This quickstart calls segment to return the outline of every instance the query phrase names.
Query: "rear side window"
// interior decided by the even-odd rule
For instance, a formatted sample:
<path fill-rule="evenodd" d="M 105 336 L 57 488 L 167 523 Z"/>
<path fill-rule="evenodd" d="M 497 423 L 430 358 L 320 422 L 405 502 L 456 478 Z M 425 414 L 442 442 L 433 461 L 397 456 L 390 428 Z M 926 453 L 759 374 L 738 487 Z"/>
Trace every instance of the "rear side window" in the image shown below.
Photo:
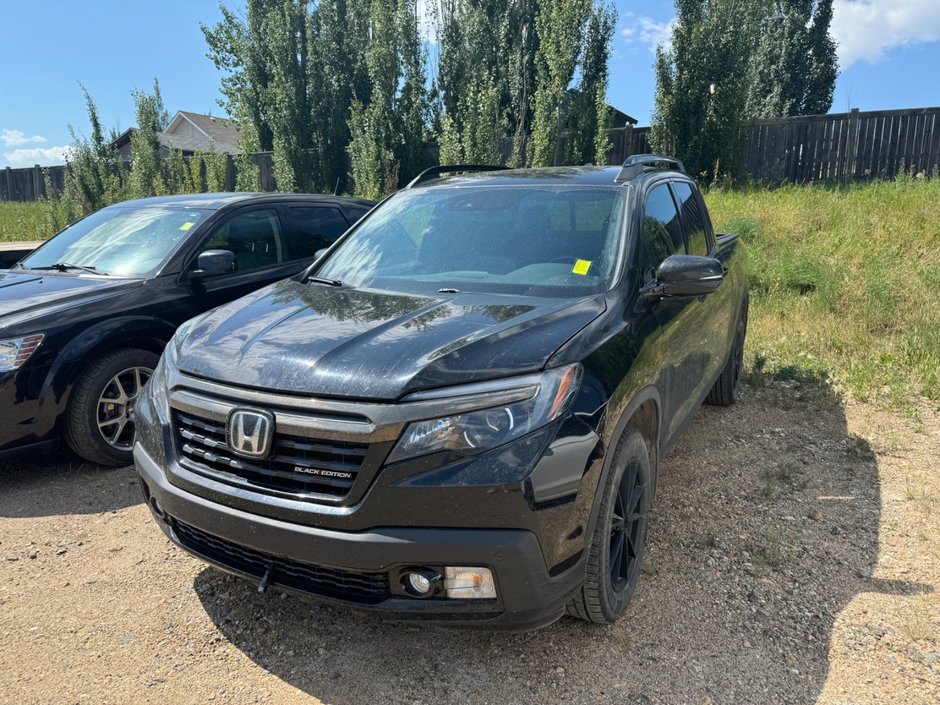
<path fill-rule="evenodd" d="M 339 209 L 331 206 L 288 206 L 286 210 L 289 224 L 288 239 L 292 258 L 313 258 L 318 250 L 328 247 L 349 228 L 349 223 Z"/>
<path fill-rule="evenodd" d="M 238 213 L 222 223 L 203 244 L 199 251 L 214 249 L 230 250 L 234 253 L 238 271 L 244 271 L 277 264 L 286 261 L 284 241 L 277 212 L 273 209 L 260 209 Z"/>
<path fill-rule="evenodd" d="M 691 185 L 686 182 L 675 182 L 673 186 L 688 236 L 688 255 L 707 256 L 710 250 L 710 245 L 704 219 L 698 201 L 695 197 Z"/>
<path fill-rule="evenodd" d="M 642 239 L 641 260 L 644 277 L 651 278 L 657 267 L 668 257 L 674 254 L 686 254 L 685 240 L 677 208 L 667 184 L 661 184 L 650 191 L 647 198 L 641 232 Z"/>

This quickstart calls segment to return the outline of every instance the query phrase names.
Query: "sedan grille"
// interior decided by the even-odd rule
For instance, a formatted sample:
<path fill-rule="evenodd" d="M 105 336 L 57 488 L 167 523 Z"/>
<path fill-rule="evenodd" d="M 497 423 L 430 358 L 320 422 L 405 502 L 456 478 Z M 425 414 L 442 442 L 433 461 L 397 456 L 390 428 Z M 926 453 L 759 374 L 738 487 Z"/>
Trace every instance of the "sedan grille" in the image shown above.
<path fill-rule="evenodd" d="M 363 464 L 369 445 L 365 444 L 315 439 L 276 433 L 270 457 L 265 459 L 248 459 L 237 456 L 228 444 L 225 423 L 218 421 L 199 417 L 177 411 L 174 415 L 176 432 L 183 463 L 187 468 L 218 481 L 255 491 L 301 499 L 323 496 L 342 498 L 348 494 Z"/>
<path fill-rule="evenodd" d="M 221 566 L 260 580 L 267 574 L 267 585 L 280 586 L 317 596 L 328 597 L 361 604 L 376 604 L 390 598 L 389 581 L 387 573 L 361 573 L 332 569 L 285 559 L 253 550 L 207 533 L 176 520 L 172 520 L 172 525 L 177 538 L 184 547 Z"/>

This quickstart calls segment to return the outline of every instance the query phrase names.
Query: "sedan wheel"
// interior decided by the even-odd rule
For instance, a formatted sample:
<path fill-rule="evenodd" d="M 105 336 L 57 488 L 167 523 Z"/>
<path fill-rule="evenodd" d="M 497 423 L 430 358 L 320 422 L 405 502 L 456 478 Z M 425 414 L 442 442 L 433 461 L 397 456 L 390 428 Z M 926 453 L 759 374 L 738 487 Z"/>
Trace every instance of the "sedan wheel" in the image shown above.
<path fill-rule="evenodd" d="M 131 463 L 136 427 L 134 418 L 135 406 L 145 385 L 152 375 L 159 358 L 151 351 L 133 348 L 126 348 L 105 353 L 89 364 L 76 381 L 66 416 L 65 437 L 68 444 L 77 454 L 94 463 L 107 466 L 127 465 Z"/>
<path fill-rule="evenodd" d="M 121 371 L 108 382 L 98 401 L 97 418 L 97 426 L 104 441 L 113 448 L 124 451 L 131 450 L 135 436 L 134 407 L 144 385 L 149 379 L 154 371 L 150 368 L 137 366 Z"/>

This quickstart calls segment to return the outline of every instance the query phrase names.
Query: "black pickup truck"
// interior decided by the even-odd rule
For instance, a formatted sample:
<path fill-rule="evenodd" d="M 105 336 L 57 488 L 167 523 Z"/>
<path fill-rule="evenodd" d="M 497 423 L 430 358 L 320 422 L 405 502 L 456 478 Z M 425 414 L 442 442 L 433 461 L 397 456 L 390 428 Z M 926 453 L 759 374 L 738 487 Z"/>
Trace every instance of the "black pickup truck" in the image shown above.
<path fill-rule="evenodd" d="M 163 531 L 182 548 L 224 570 L 297 595 L 408 619 L 491 629 L 540 627 L 567 613 L 600 624 L 622 616 L 637 583 L 660 461 L 703 401 L 731 405 L 739 392 L 747 317 L 747 277 L 744 250 L 733 235 L 715 236 L 702 197 L 678 161 L 643 155 L 618 167 L 511 170 L 463 166 L 434 168 L 376 208 L 307 271 L 187 322 L 170 342 L 138 406 L 138 437 L 133 454 L 146 500 Z"/>

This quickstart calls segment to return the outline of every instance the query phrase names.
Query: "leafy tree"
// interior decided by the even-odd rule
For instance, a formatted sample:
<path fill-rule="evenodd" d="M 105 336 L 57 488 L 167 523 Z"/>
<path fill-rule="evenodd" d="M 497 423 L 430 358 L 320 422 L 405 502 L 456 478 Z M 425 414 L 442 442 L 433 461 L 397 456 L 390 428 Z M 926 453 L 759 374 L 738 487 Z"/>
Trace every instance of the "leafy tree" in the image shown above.
<path fill-rule="evenodd" d="M 250 154 L 244 151 L 235 157 L 236 179 L 235 190 L 241 192 L 257 192 L 261 190 L 260 177 L 260 167 L 251 159 Z"/>
<path fill-rule="evenodd" d="M 90 138 L 81 137 L 70 125 L 72 140 L 68 153 L 63 196 L 67 222 L 92 212 L 124 198 L 124 189 L 119 166 L 120 160 L 112 145 L 115 136 L 105 137 L 97 107 L 84 85 L 82 89 L 91 130 Z"/>
<path fill-rule="evenodd" d="M 829 32 L 832 16 L 832 0 L 766 0 L 763 16 L 759 25 L 759 37 L 752 62 L 747 110 L 749 116 L 756 119 L 826 113 L 831 106 L 837 71 L 836 46 Z"/>
<path fill-rule="evenodd" d="M 608 62 L 610 45 L 615 27 L 617 15 L 614 6 L 595 6 L 592 10 L 584 36 L 580 66 L 580 78 L 577 91 L 569 92 L 570 102 L 567 126 L 570 147 L 568 162 L 582 164 L 591 162 L 605 165 L 610 144 L 608 133 L 610 125 L 610 109 L 606 101 L 608 82 Z"/>
<path fill-rule="evenodd" d="M 830 29 L 833 15 L 833 0 L 818 0 L 809 34 L 808 45 L 811 58 L 808 83 L 804 97 L 803 108 L 804 114 L 826 114 L 832 106 L 835 84 L 838 74 L 837 44 L 832 36 Z"/>
<path fill-rule="evenodd" d="M 535 166 L 544 166 L 552 164 L 562 122 L 562 107 L 567 89 L 573 78 L 577 65 L 581 44 L 581 32 L 590 15 L 591 0 L 541 0 L 536 21 L 539 43 L 535 56 L 537 81 L 534 96 L 534 111 L 530 149 L 530 163 Z"/>
<path fill-rule="evenodd" d="M 174 147 L 169 149 L 169 154 L 165 162 L 166 184 L 166 189 L 167 193 L 175 194 L 184 193 L 192 193 L 196 190 L 193 187 L 188 168 L 185 162 L 182 151 Z"/>
<path fill-rule="evenodd" d="M 366 59 L 369 31 L 369 0 L 321 0 L 311 16 L 308 35 L 309 55 L 314 58 L 309 63 L 308 86 L 314 126 L 313 142 L 320 173 L 316 175 L 319 190 L 346 189 L 347 151 L 350 140 L 349 122 L 353 100 L 368 101 L 370 88 Z"/>
<path fill-rule="evenodd" d="M 424 166 L 423 149 L 429 110 L 429 99 L 427 88 L 426 55 L 419 32 L 418 6 L 415 0 L 399 0 L 396 20 L 397 30 L 401 88 L 396 98 L 397 113 L 399 121 L 399 135 L 398 157 L 400 165 L 399 179 L 408 181 L 420 172 Z"/>
<path fill-rule="evenodd" d="M 201 155 L 205 170 L 206 176 L 207 192 L 221 192 L 225 190 L 225 186 L 227 163 L 227 154 L 212 150 Z"/>
<path fill-rule="evenodd" d="M 354 102 L 349 123 L 351 138 L 349 148 L 356 193 L 364 197 L 377 199 L 383 196 L 389 184 L 394 182 L 396 188 L 399 165 L 395 158 L 396 134 L 394 123 L 395 97 L 398 91 L 399 66 L 396 42 L 396 16 L 393 0 L 371 0 L 370 27 L 371 40 L 367 52 L 366 60 L 371 89 L 368 102 L 358 99 Z"/>
<path fill-rule="evenodd" d="M 279 189 L 286 191 L 306 190 L 314 186 L 312 176 L 315 170 L 310 151 L 314 145 L 314 129 L 308 91 L 308 42 L 309 0 L 247 0 L 245 23 L 222 6 L 222 22 L 210 28 L 203 25 L 202 29 L 210 50 L 209 55 L 217 67 L 225 73 L 222 80 L 223 104 L 229 114 L 247 122 L 251 140 L 263 149 L 274 151 L 275 178 Z"/>
<path fill-rule="evenodd" d="M 162 160 L 159 136 L 169 123 L 169 115 L 164 105 L 157 80 L 154 80 L 153 93 L 149 94 L 139 90 L 132 91 L 135 104 L 136 119 L 138 126 L 131 138 L 131 156 L 130 191 L 132 196 L 136 198 L 160 195 L 167 192 L 162 170 Z"/>
<path fill-rule="evenodd" d="M 270 78 L 270 74 L 265 56 L 267 45 L 262 23 L 267 3 L 251 1 L 247 5 L 247 22 L 243 22 L 222 3 L 219 7 L 223 20 L 213 27 L 200 25 L 209 48 L 208 56 L 222 73 L 221 90 L 225 100 L 219 102 L 228 114 L 239 119 L 242 131 L 251 130 L 260 150 L 269 151 L 273 150 L 273 136 L 271 128 L 265 118 L 265 98 Z"/>
<path fill-rule="evenodd" d="M 733 174 L 740 158 L 738 137 L 747 104 L 749 68 L 756 42 L 761 5 L 750 0 L 675 0 L 677 15 L 673 28 L 671 45 L 657 48 L 656 65 L 657 85 L 651 142 L 657 151 L 674 154 L 683 160 L 693 173 Z"/>

